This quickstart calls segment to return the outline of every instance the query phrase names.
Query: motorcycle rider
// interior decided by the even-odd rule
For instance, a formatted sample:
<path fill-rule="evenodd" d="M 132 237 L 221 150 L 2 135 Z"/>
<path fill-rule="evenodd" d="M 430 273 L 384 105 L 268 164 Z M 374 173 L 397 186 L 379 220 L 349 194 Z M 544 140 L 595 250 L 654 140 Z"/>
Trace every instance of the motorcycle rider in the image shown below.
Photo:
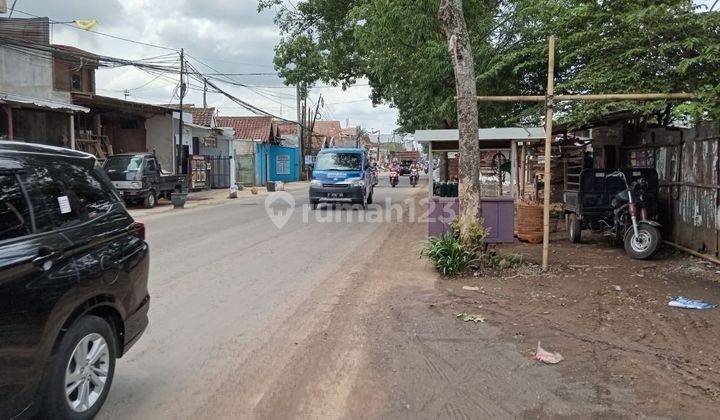
<path fill-rule="evenodd" d="M 400 170 L 400 166 L 398 161 L 397 158 L 393 158 L 390 164 L 389 170 L 390 174 L 390 182 L 392 186 L 395 186 L 399 181 Z M 393 182 L 393 172 L 395 175 L 395 179 Z"/>

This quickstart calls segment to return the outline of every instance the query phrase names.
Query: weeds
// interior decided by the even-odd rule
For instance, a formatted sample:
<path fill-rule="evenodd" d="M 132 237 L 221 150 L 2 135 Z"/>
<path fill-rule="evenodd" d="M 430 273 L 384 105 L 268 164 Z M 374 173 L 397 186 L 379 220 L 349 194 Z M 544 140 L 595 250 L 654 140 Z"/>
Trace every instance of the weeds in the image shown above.
<path fill-rule="evenodd" d="M 438 238 L 429 238 L 425 243 L 421 255 L 426 256 L 443 275 L 451 277 L 461 273 L 465 271 L 474 259 L 474 254 L 467 251 L 460 242 L 456 235 L 448 233 Z"/>
<path fill-rule="evenodd" d="M 484 261 L 487 266 L 492 268 L 501 269 L 506 269 L 517 268 L 522 264 L 523 260 L 521 255 L 515 254 L 501 255 L 494 252 L 490 252 L 485 255 Z"/>

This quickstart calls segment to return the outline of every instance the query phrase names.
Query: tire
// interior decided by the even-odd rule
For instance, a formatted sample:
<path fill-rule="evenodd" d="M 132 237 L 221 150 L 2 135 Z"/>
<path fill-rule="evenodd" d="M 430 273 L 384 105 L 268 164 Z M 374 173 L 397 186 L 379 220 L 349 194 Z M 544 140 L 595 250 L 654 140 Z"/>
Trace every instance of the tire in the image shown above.
<path fill-rule="evenodd" d="M 89 314 L 79 319 L 73 324 L 60 341 L 57 351 L 52 357 L 49 366 L 48 379 L 42 394 L 41 418 L 49 419 L 78 420 L 92 419 L 99 411 L 104 403 L 112 384 L 114 374 L 116 355 L 116 336 L 112 328 L 104 319 Z M 90 353 L 105 346 L 97 362 L 84 370 L 76 364 L 76 359 L 83 360 L 90 357 L 89 353 L 85 359 L 80 352 L 82 342 L 90 346 Z M 66 385 L 70 380 L 68 370 L 74 370 L 88 376 L 69 383 L 79 385 L 66 397 Z M 87 390 L 88 398 L 84 399 L 89 407 L 78 404 L 74 409 L 71 404 L 81 401 L 81 390 Z M 98 372 L 105 372 L 103 387 L 98 392 L 99 382 L 103 377 Z M 95 380 L 91 375 L 91 370 L 95 375 Z"/>
<path fill-rule="evenodd" d="M 569 238 L 570 242 L 575 243 L 580 243 L 581 239 L 581 232 L 582 228 L 581 223 L 576 213 L 570 213 L 568 220 L 568 230 Z"/>
<path fill-rule="evenodd" d="M 155 207 L 157 203 L 157 198 L 156 193 L 152 190 L 150 190 L 143 200 L 143 206 L 148 209 Z"/>
<path fill-rule="evenodd" d="M 641 239 L 637 241 L 634 232 L 631 228 L 625 236 L 624 245 L 626 253 L 633 259 L 643 260 L 651 257 L 658 250 L 661 240 L 661 236 L 657 228 L 648 224 L 640 224 L 638 227 L 638 235 Z"/>

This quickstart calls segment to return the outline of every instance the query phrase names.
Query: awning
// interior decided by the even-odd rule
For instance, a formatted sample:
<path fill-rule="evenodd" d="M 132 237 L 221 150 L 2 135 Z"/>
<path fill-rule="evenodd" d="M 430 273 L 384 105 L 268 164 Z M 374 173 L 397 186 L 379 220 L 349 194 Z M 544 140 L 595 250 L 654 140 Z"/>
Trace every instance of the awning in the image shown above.
<path fill-rule="evenodd" d="M 478 130 L 478 136 L 480 141 L 515 140 L 515 141 L 534 140 L 541 140 L 545 139 L 545 130 L 541 127 L 529 127 L 525 128 L 519 127 L 504 127 L 502 128 L 482 128 Z M 459 131 L 456 129 L 442 129 L 440 130 L 419 130 L 415 132 L 415 141 L 420 142 L 447 141 L 459 141 Z"/>
<path fill-rule="evenodd" d="M 9 104 L 30 105 L 30 107 L 56 110 L 68 112 L 82 112 L 86 113 L 90 111 L 90 109 L 82 106 L 75 105 L 70 103 L 48 99 L 44 99 L 11 93 L 0 92 L 0 104 Z"/>
<path fill-rule="evenodd" d="M 74 103 L 92 108 L 93 112 L 114 112 L 124 114 L 129 114 L 143 116 L 157 114 L 168 114 L 175 110 L 165 106 L 155 105 L 125 100 L 116 98 L 78 92 L 72 92 L 72 99 Z"/>

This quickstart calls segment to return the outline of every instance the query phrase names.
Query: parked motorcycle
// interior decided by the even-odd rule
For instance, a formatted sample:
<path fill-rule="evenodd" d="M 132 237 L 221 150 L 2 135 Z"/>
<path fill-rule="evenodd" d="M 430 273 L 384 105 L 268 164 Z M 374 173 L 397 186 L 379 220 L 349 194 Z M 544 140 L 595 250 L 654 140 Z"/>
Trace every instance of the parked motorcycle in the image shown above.
<path fill-rule="evenodd" d="M 653 255 L 657 250 L 661 242 L 661 235 L 658 229 L 660 224 L 648 218 L 647 208 L 644 201 L 644 193 L 647 189 L 647 182 L 641 178 L 629 184 L 624 173 L 619 171 L 609 174 L 613 177 L 620 177 L 626 185 L 626 190 L 620 192 L 611 200 L 614 216 L 614 225 L 612 230 L 618 241 L 622 238 L 626 252 L 634 259 L 646 259 Z"/>
<path fill-rule="evenodd" d="M 397 171 L 393 170 L 389 172 L 389 179 L 390 183 L 393 188 L 397 186 L 399 182 L 399 174 Z"/>
<path fill-rule="evenodd" d="M 417 185 L 419 178 L 419 173 L 418 169 L 413 169 L 411 170 L 410 179 L 410 183 L 413 188 Z"/>
<path fill-rule="evenodd" d="M 600 169 L 584 169 L 581 174 L 580 187 L 576 190 L 567 190 L 564 195 L 566 211 L 568 215 L 568 230 L 570 242 L 579 243 L 582 229 L 587 228 L 614 238 L 618 242 L 622 242 L 628 255 L 635 259 L 646 259 L 655 254 L 662 241 L 658 228 L 662 225 L 655 221 L 657 217 L 657 172 L 653 169 L 643 169 L 621 170 L 610 172 Z M 632 182 L 627 180 L 631 176 Z"/>

